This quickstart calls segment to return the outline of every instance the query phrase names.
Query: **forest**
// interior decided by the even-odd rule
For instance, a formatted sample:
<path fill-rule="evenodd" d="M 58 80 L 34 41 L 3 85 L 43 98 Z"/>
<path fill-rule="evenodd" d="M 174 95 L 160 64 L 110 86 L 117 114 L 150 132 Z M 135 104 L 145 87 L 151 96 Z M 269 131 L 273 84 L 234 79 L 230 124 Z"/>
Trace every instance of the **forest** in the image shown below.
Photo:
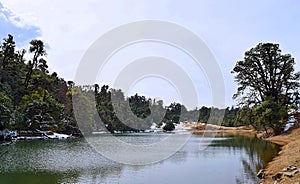
<path fill-rule="evenodd" d="M 56 132 L 81 136 L 83 130 L 86 134 L 101 129 L 96 117 L 99 115 L 107 130 L 111 132 L 118 131 L 138 131 L 148 129 L 153 121 L 160 126 L 162 122 L 166 123 L 165 130 L 174 130 L 174 124 L 181 121 L 206 123 L 210 115 L 211 107 L 196 107 L 192 110 L 189 110 L 182 104 L 175 102 L 165 107 L 162 100 L 156 101 L 150 98 L 136 94 L 127 98 L 120 89 L 113 89 L 106 85 L 92 84 L 94 85 L 77 86 L 73 81 L 66 81 L 55 72 L 50 73 L 48 69 L 47 58 L 47 53 L 43 41 L 39 40 L 32 40 L 29 44 L 29 48 L 17 50 L 13 35 L 9 35 L 3 39 L 0 49 L 0 130 L 6 129 L 13 130 L 50 130 Z M 78 97 L 82 103 L 84 108 L 88 105 L 97 109 L 88 113 L 84 118 L 85 126 L 79 129 L 74 113 L 73 102 L 74 98 Z M 236 126 L 248 124 L 238 117 L 239 108 L 229 107 L 225 109 L 225 115 L 222 124 L 226 126 Z M 119 99 L 119 103 L 113 105 L 112 100 L 112 95 L 115 99 Z M 89 96 L 93 96 L 94 102 L 90 102 Z M 117 112 L 119 108 L 123 111 Z M 131 112 L 136 116 L 131 116 Z"/>

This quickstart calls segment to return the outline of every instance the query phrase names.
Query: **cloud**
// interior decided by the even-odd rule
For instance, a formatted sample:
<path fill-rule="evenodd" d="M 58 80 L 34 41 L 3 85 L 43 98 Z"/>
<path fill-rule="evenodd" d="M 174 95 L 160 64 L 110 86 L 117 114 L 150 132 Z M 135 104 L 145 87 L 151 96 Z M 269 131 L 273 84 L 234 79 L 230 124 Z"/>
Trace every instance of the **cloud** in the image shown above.
<path fill-rule="evenodd" d="M 1 19 L 7 22 L 8 20 L 5 14 L 1 12 L 0 15 L 0 19 Z"/>
<path fill-rule="evenodd" d="M 300 59 L 299 46 L 300 38 L 298 34 L 300 31 L 300 13 L 298 9 L 300 3 L 292 1 L 276 2 L 269 0 L 262 2 L 258 0 L 249 2 L 236 1 L 232 0 L 226 1 L 160 1 L 156 0 L 150 1 L 143 0 L 137 1 L 130 1 L 114 0 L 110 1 L 88 0 L 84 1 L 58 0 L 48 1 L 50 0 L 29 0 L 25 1 L 21 0 L 3 0 L 2 3 L 0 18 L 0 23 L 6 27 L 0 31 L 0 36 L 5 36 L 4 33 L 13 33 L 24 40 L 24 38 L 31 39 L 35 36 L 43 40 L 48 46 L 48 63 L 52 71 L 57 71 L 59 75 L 69 80 L 72 80 L 76 71 L 78 63 L 89 46 L 100 36 L 106 32 L 120 25 L 139 20 L 152 19 L 168 21 L 176 23 L 189 29 L 203 39 L 214 54 L 222 70 L 226 85 L 226 99 L 229 104 L 233 104 L 231 97 L 235 91 L 236 85 L 233 81 L 233 76 L 229 73 L 236 61 L 243 58 L 244 52 L 258 43 L 266 41 L 280 42 L 282 49 L 285 53 L 291 53 L 296 59 Z M 299 64 L 295 68 L 300 69 Z M 6 23 L 8 18 L 10 24 Z"/>
<path fill-rule="evenodd" d="M 0 4 L 0 23 L 1 27 L 0 34 L 0 38 L 6 38 L 8 34 L 12 34 L 14 37 L 14 41 L 15 39 L 18 48 L 23 48 L 28 46 L 30 40 L 34 39 L 40 36 L 39 30 L 40 29 L 34 26 L 26 25 L 26 26 L 22 23 L 20 18 L 12 12 L 2 6 L 1 2 Z"/>

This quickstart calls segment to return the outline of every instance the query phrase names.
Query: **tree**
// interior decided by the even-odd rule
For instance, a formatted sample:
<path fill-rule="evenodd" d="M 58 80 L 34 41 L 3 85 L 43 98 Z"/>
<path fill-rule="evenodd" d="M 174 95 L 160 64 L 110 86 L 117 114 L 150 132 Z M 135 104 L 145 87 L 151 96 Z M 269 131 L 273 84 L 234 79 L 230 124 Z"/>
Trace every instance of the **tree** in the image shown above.
<path fill-rule="evenodd" d="M 179 123 L 182 109 L 183 106 L 183 110 L 184 108 L 186 112 L 186 108 L 179 103 L 173 102 L 175 103 L 171 103 L 167 108 L 167 110 L 164 118 L 164 122 L 171 121 L 173 123 L 177 123 L 175 124 Z"/>
<path fill-rule="evenodd" d="M 163 119 L 165 115 L 165 111 L 166 111 L 163 106 L 163 101 L 161 100 L 157 100 L 156 102 L 155 98 L 152 102 L 151 107 L 151 114 L 150 114 L 152 122 L 157 123 L 157 124 L 161 122 L 162 122 Z"/>
<path fill-rule="evenodd" d="M 48 66 L 47 66 L 46 62 L 42 57 L 47 55 L 47 54 L 44 47 L 45 47 L 43 42 L 40 40 L 32 40 L 30 43 L 31 45 L 28 52 L 33 53 L 33 57 L 32 60 L 29 61 L 28 65 L 28 69 L 24 83 L 26 90 L 28 86 L 32 76 L 34 68 L 35 69 L 39 69 L 44 72 L 47 71 Z"/>
<path fill-rule="evenodd" d="M 175 128 L 174 124 L 171 122 L 173 121 L 167 120 L 165 126 L 163 128 L 164 131 L 173 131 Z"/>
<path fill-rule="evenodd" d="M 12 116 L 12 102 L 10 98 L 4 94 L 0 92 L 0 130 L 4 129 L 2 128 L 7 128 L 7 127 L 10 123 Z"/>
<path fill-rule="evenodd" d="M 25 95 L 22 99 L 18 111 L 21 112 L 17 126 L 18 129 L 29 129 L 36 130 L 34 129 L 51 130 L 56 130 L 61 127 L 62 120 L 62 116 L 63 106 L 56 101 L 46 90 L 39 88 L 39 90 L 33 92 L 29 95 Z"/>
<path fill-rule="evenodd" d="M 94 117 L 93 110 L 93 105 L 91 101 L 87 96 L 88 96 L 85 92 L 85 91 L 78 87 L 74 87 L 72 90 L 72 99 L 74 108 L 74 114 L 77 115 L 76 118 L 78 124 L 80 129 L 83 134 L 88 133 L 90 133 L 93 129 L 93 115 Z M 74 105 L 75 103 L 76 105 L 75 107 Z"/>
<path fill-rule="evenodd" d="M 268 132 L 268 128 L 272 128 L 275 134 L 277 134 L 281 133 L 281 123 L 279 122 L 280 118 L 279 108 L 280 110 L 280 108 L 276 102 L 271 99 L 266 99 L 262 104 L 255 106 L 254 110 L 254 114 L 257 116 L 256 120 L 258 124 L 259 125 L 264 129 L 267 134 Z"/>
<path fill-rule="evenodd" d="M 211 108 L 209 108 L 204 106 L 203 105 L 199 111 L 199 119 L 198 121 L 203 123 L 207 123 L 208 119 L 209 119 L 210 115 Z"/>
<path fill-rule="evenodd" d="M 3 71 L 5 69 L 7 65 L 9 60 L 15 56 L 15 43 L 13 39 L 13 36 L 9 34 L 8 33 L 8 38 L 4 39 L 4 41 L 2 45 L 0 47 L 2 51 L 0 52 L 2 56 L 1 63 Z"/>
<path fill-rule="evenodd" d="M 237 93 L 233 95 L 233 99 L 239 99 L 239 105 L 251 107 L 259 106 L 266 101 L 271 101 L 277 104 L 276 106 L 280 107 L 280 111 L 284 110 L 287 111 L 289 105 L 293 104 L 298 101 L 299 97 L 298 91 L 300 75 L 299 71 L 295 74 L 294 69 L 295 62 L 293 57 L 289 54 L 282 54 L 278 44 L 268 43 L 260 43 L 255 47 L 246 52 L 243 60 L 237 62 L 232 72 L 235 76 L 235 80 L 238 84 Z M 264 119 L 266 125 L 273 125 L 274 121 L 270 122 L 269 118 Z M 273 108 L 273 113 L 279 113 L 279 110 L 275 112 Z M 269 127 L 274 129 L 274 126 Z M 266 106 L 263 105 L 261 108 Z"/>
<path fill-rule="evenodd" d="M 28 61 L 25 56 L 26 51 L 23 49 L 17 51 L 12 35 L 8 35 L 0 45 L 0 129 L 6 128 L 23 130 L 32 129 L 40 129 L 57 131 L 63 133 L 74 133 L 77 135 L 80 133 L 75 121 L 74 112 L 70 95 L 75 84 L 72 82 L 67 83 L 64 79 L 58 77 L 58 76 L 55 72 L 49 75 L 47 63 L 45 59 L 46 53 L 44 43 L 39 40 L 32 40 L 30 43 L 29 54 L 31 54 L 31 60 Z"/>

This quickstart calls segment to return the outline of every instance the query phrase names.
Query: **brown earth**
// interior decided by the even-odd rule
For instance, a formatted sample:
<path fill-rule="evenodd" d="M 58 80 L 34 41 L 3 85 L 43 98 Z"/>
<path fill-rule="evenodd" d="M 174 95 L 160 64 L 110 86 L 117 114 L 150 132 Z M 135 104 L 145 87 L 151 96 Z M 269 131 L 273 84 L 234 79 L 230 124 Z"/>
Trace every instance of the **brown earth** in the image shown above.
<path fill-rule="evenodd" d="M 278 155 L 270 162 L 269 162 L 264 170 L 265 178 L 260 182 L 263 184 L 298 184 L 300 183 L 300 128 L 296 128 L 286 133 L 268 138 L 266 140 L 277 144 L 282 145 L 281 150 Z M 292 172 L 287 172 L 283 170 L 286 168 L 290 166 L 295 166 L 299 171 L 299 172 L 296 171 L 294 175 L 292 177 L 288 175 Z M 277 173 L 277 176 L 283 175 L 278 180 L 274 180 L 274 178 Z"/>
<path fill-rule="evenodd" d="M 202 134 L 208 135 L 211 133 L 212 133 L 217 136 L 220 135 L 237 135 L 251 136 L 251 137 L 255 136 L 255 131 L 249 127 L 245 126 L 235 127 L 228 127 L 216 125 L 212 125 L 208 124 L 207 125 L 197 124 L 190 125 L 192 124 L 186 126 L 193 128 L 191 129 L 192 133 L 198 135 L 204 135 Z"/>

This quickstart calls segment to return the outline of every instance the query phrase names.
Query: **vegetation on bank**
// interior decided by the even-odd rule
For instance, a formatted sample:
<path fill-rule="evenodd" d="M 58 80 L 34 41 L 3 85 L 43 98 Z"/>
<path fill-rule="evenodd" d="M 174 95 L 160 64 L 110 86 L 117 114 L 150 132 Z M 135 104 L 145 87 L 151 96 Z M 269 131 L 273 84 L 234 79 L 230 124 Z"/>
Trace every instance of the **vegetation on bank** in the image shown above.
<path fill-rule="evenodd" d="M 233 97 L 239 100 L 239 105 L 242 107 L 240 113 L 239 118 L 253 126 L 257 131 L 264 130 L 267 134 L 272 133 L 276 135 L 282 133 L 284 125 L 288 122 L 288 110 L 293 109 L 298 110 L 299 104 L 299 86 L 300 72 L 294 72 L 295 59 L 289 54 L 282 54 L 278 44 L 268 43 L 260 43 L 255 47 L 246 52 L 243 60 L 237 62 L 232 72 L 235 76 L 235 80 L 238 85 L 237 93 Z"/>
<path fill-rule="evenodd" d="M 185 122 L 219 122 L 218 117 L 210 116 L 212 109 L 218 114 L 225 113 L 222 122 L 222 126 L 234 126 L 251 125 L 257 130 L 267 130 L 271 129 L 277 134 L 281 132 L 284 124 L 287 120 L 287 110 L 293 107 L 297 108 L 299 99 L 298 91 L 300 74 L 294 72 L 294 59 L 288 54 L 281 54 L 278 44 L 260 44 L 245 53 L 244 60 L 238 61 L 233 70 L 235 79 L 239 86 L 237 93 L 233 96 L 240 100 L 240 108 L 229 107 L 225 109 L 220 109 L 212 107 L 203 107 L 189 110 L 182 104 L 175 102 L 165 107 L 162 100 L 157 100 L 138 95 L 126 97 L 120 89 L 113 89 L 106 85 L 101 86 L 97 84 L 78 86 L 73 81 L 66 81 L 55 73 L 49 73 L 46 59 L 47 55 L 44 43 L 40 40 L 32 40 L 29 45 L 29 49 L 17 50 L 12 34 L 3 40 L 0 47 L 0 130 L 6 129 L 17 130 L 49 130 L 66 134 L 79 135 L 105 129 L 111 132 L 118 131 L 138 131 L 148 129 L 154 121 L 160 127 L 163 121 L 166 125 L 163 130 L 169 131 L 174 129 L 174 123 Z M 85 115 L 76 119 L 73 112 L 86 111 Z M 84 122 L 80 129 L 76 121 Z M 76 100 L 77 108 L 73 108 L 73 100 Z"/>
<path fill-rule="evenodd" d="M 45 44 L 40 40 L 32 40 L 29 45 L 29 50 L 23 49 L 18 51 L 12 34 L 2 40 L 0 48 L 0 130 L 6 129 L 17 130 L 49 130 L 57 132 L 75 135 L 81 135 L 81 131 L 88 132 L 100 130 L 102 126 L 98 123 L 100 122 L 96 115 L 99 114 L 101 121 L 110 132 L 117 131 L 135 131 L 148 129 L 153 121 L 159 125 L 164 122 L 168 125 L 163 129 L 167 131 L 174 129 L 174 124 L 180 121 L 201 122 L 206 123 L 210 117 L 211 108 L 205 106 L 188 111 L 185 106 L 178 103 L 173 103 L 168 106 L 164 106 L 163 101 L 144 97 L 137 94 L 130 97 L 125 97 L 122 91 L 118 89 L 110 89 L 108 85 L 99 86 L 98 84 L 81 86 L 76 86 L 75 82 L 65 80 L 58 76 L 56 72 L 50 73 L 48 70 L 47 59 L 47 53 L 45 49 Z M 82 118 L 85 123 L 85 125 L 79 129 L 74 114 L 74 109 L 72 103 L 74 99 L 78 100 L 84 111 L 89 107 L 95 107 L 96 111 L 89 112 Z M 236 120 L 238 109 L 232 107 L 225 109 L 225 117 L 223 121 L 224 125 L 234 126 L 239 124 Z M 133 119 L 129 112 L 132 111 L 139 119 Z M 112 104 L 112 98 L 119 99 L 117 104 Z M 145 123 L 142 125 L 134 125 L 134 124 Z M 141 119 L 146 121 L 139 122 Z"/>

